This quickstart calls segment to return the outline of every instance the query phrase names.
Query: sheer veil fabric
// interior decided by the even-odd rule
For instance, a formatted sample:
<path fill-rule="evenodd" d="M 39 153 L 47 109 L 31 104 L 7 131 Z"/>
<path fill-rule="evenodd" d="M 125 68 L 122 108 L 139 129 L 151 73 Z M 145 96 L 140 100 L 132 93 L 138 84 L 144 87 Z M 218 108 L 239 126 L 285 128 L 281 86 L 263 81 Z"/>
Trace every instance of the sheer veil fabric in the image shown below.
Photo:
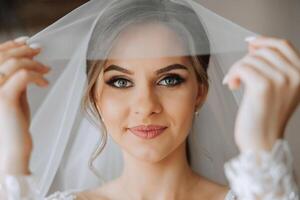
<path fill-rule="evenodd" d="M 92 154 L 105 138 L 101 138 L 100 129 L 95 126 L 81 108 L 81 103 L 87 84 L 86 70 L 87 66 L 87 60 L 107 60 L 109 48 L 112 44 L 110 40 L 104 40 L 106 30 L 104 25 L 118 17 L 118 13 L 111 13 L 115 7 L 128 5 L 132 6 L 127 10 L 156 5 L 156 15 L 169 19 L 173 15 L 180 15 L 181 20 L 194 27 L 195 33 L 200 30 L 197 23 L 201 22 L 204 32 L 199 32 L 199 36 L 192 41 L 187 38 L 192 49 L 180 52 L 176 51 L 171 51 L 164 55 L 153 52 L 142 51 L 135 55 L 127 55 L 134 58 L 175 56 L 202 55 L 211 54 L 208 71 L 209 81 L 209 89 L 208 98 L 195 119 L 188 138 L 191 157 L 191 164 L 193 169 L 202 175 L 217 182 L 226 184 L 224 172 L 224 163 L 232 157 L 238 155 L 238 150 L 234 142 L 234 123 L 237 110 L 242 99 L 243 90 L 232 92 L 222 84 L 223 77 L 234 62 L 246 54 L 247 50 L 247 45 L 244 39 L 249 36 L 255 36 L 256 34 L 214 13 L 192 0 L 92 0 L 76 9 L 39 33 L 30 38 L 29 43 L 40 43 L 44 51 L 34 59 L 52 67 L 52 72 L 49 76 L 50 86 L 45 90 L 38 89 L 33 86 L 28 89 L 32 113 L 31 132 L 34 144 L 34 148 L 30 163 L 30 168 L 43 196 L 57 190 L 82 189 L 96 186 L 119 176 L 123 165 L 122 155 L 119 147 L 108 134 L 107 142 L 103 150 L 93 164 L 103 179 L 99 179 L 88 166 Z M 170 13 L 166 7 L 180 5 L 194 12 L 198 18 L 198 22 L 191 21 L 190 14 L 174 11 Z M 175 29 L 182 32 L 183 28 L 171 20 L 170 24 Z M 291 141 L 297 139 L 296 134 L 291 131 L 287 139 Z M 293 130 L 300 130 L 299 124 L 292 122 Z M 297 150 L 296 143 L 291 142 L 291 148 L 295 153 Z M 121 25 L 119 30 L 112 30 L 116 38 L 121 29 Z M 299 156 L 295 161 L 295 165 L 300 162 Z M 203 33 L 208 37 L 207 41 L 202 37 Z M 300 168 L 295 168 L 299 176 Z"/>

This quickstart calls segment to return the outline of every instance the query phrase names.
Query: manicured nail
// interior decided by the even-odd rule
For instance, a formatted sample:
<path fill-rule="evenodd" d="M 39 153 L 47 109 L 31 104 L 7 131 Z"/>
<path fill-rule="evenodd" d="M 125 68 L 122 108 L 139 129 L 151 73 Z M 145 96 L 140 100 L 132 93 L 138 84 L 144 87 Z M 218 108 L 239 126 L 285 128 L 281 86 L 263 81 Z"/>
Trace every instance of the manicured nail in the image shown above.
<path fill-rule="evenodd" d="M 32 43 L 34 44 L 30 44 L 29 47 L 33 49 L 40 49 L 41 47 L 41 45 L 37 43 Z"/>
<path fill-rule="evenodd" d="M 27 36 L 23 36 L 19 37 L 15 39 L 14 38 L 14 42 L 21 43 L 27 42 L 26 41 L 30 38 Z"/>
<path fill-rule="evenodd" d="M 247 42 L 251 42 L 255 40 L 257 38 L 254 36 L 248 36 L 250 37 L 246 37 L 245 40 Z"/>
<path fill-rule="evenodd" d="M 222 83 L 223 85 L 227 84 L 228 80 L 228 75 L 226 75 L 223 80 Z"/>

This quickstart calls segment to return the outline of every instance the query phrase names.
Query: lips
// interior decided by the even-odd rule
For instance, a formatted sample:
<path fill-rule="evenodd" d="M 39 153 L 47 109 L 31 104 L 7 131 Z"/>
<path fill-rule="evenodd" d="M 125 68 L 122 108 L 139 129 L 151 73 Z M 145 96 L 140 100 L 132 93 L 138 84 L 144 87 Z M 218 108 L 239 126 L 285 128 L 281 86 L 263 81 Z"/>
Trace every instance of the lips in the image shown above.
<path fill-rule="evenodd" d="M 141 138 L 146 139 L 151 139 L 156 137 L 163 133 L 163 131 L 167 128 L 166 126 L 154 125 L 140 125 L 142 126 L 137 126 L 129 129 L 133 134 Z"/>

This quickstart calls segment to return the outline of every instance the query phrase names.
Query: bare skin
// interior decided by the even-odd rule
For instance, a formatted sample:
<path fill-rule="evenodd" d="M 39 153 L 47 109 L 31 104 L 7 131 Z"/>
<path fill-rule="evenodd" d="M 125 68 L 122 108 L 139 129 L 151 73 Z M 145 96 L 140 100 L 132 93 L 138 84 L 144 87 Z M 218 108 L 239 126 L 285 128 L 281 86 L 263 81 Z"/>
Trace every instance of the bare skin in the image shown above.
<path fill-rule="evenodd" d="M 146 174 L 141 171 L 141 174 L 135 174 L 130 176 L 129 171 L 127 174 L 123 172 L 123 176 L 105 184 L 103 186 L 78 193 L 78 198 L 83 200 L 87 198 L 91 200 L 101 199 L 106 200 L 116 200 L 120 199 L 129 200 L 141 199 L 145 200 L 156 199 L 160 200 L 171 199 L 177 200 L 184 199 L 190 199 L 224 200 L 228 190 L 227 186 L 220 185 L 205 178 L 192 171 L 188 166 L 184 154 L 184 150 L 183 146 L 170 155 L 169 161 L 165 161 L 165 171 L 156 167 L 165 174 L 146 173 Z M 143 184 L 140 180 L 150 180 L 150 177 L 157 177 L 156 180 L 152 178 L 152 184 L 147 183 Z M 143 191 L 139 193 L 141 194 L 148 192 L 150 193 L 143 196 L 136 195 L 135 191 Z M 183 173 L 188 173 L 185 178 Z M 151 166 L 154 172 L 154 166 Z M 126 175 L 131 177 L 129 179 Z M 182 170 L 183 167 L 186 170 Z"/>
<path fill-rule="evenodd" d="M 228 192 L 228 188 L 224 186 L 219 185 L 206 179 L 203 177 L 199 177 L 198 179 L 198 183 L 194 185 L 193 189 L 189 189 L 189 194 L 182 198 L 178 196 L 174 198 L 163 198 L 166 199 L 188 199 L 186 198 L 193 200 L 203 199 L 212 200 L 224 200 L 225 197 Z M 129 199 L 133 199 L 129 197 L 131 196 L 129 195 L 125 194 L 129 192 L 124 192 L 124 189 L 120 187 L 120 184 L 114 181 L 113 181 L 105 185 L 104 185 L 98 189 L 87 191 L 82 192 L 77 194 L 77 198 L 80 200 L 86 200 L 84 199 L 95 200 L 106 200 Z"/>
<path fill-rule="evenodd" d="M 103 82 L 109 78 L 109 72 L 105 75 L 103 80 L 99 80 L 99 93 L 98 105 L 109 132 L 115 141 L 122 147 L 125 164 L 121 177 L 101 187 L 78 193 L 78 199 L 131 199 L 202 199 L 219 200 L 224 199 L 228 189 L 210 181 L 194 173 L 187 164 L 184 143 L 190 127 L 195 108 L 203 103 L 205 96 L 195 81 L 195 74 L 191 73 L 190 66 L 187 71 L 177 70 L 176 72 L 189 80 L 175 91 L 161 87 L 148 87 L 154 80 L 161 81 L 161 79 L 153 75 L 153 70 L 159 69 L 175 62 L 189 67 L 187 59 L 177 58 L 170 59 L 134 60 L 110 60 L 107 65 L 114 63 L 135 72 L 135 76 L 130 77 L 137 86 L 128 92 L 119 90 L 114 92 L 113 88 Z M 284 130 L 289 119 L 298 106 L 300 97 L 300 61 L 299 54 L 287 41 L 273 38 L 259 38 L 249 44 L 249 53 L 232 67 L 225 82 L 233 89 L 238 89 L 243 82 L 246 86 L 246 93 L 237 118 L 235 133 L 236 142 L 241 152 L 251 149 L 262 150 L 270 150 L 275 140 L 284 136 Z M 11 41 L 0 45 L 0 69 L 9 76 L 0 81 L 0 159 L 0 174 L 29 174 L 28 165 L 32 147 L 32 143 L 29 132 L 30 114 L 26 96 L 26 88 L 31 82 L 43 87 L 48 84 L 43 75 L 50 70 L 42 64 L 31 60 L 41 49 L 32 49 L 23 43 L 18 43 Z M 168 126 L 169 130 L 151 142 L 138 140 L 124 128 L 142 123 L 162 123 Z M 162 41 L 155 43 L 155 51 L 165 51 L 169 49 L 159 48 L 157 44 L 173 49 L 172 45 L 178 38 L 163 27 L 157 26 Z M 127 47 L 137 47 L 129 50 L 136 54 L 140 44 L 136 43 Z M 178 95 L 179 100 L 170 103 L 170 95 Z M 120 95 L 123 98 L 131 98 L 131 101 L 123 101 L 118 105 Z M 114 113 L 108 109 L 118 109 L 119 116 L 115 118 Z M 119 42 L 133 42 L 129 36 Z M 120 49 L 116 48 L 113 52 L 122 57 Z M 152 47 L 149 39 L 144 32 L 143 37 L 147 38 L 149 43 L 148 48 Z M 284 92 L 285 99 L 280 98 Z M 255 134 L 249 130 L 256 129 Z M 107 106 L 112 102 L 114 106 Z M 135 104 L 127 104 L 131 102 Z"/>
<path fill-rule="evenodd" d="M 130 200 L 151 199 L 163 200 L 168 199 L 207 199 L 220 200 L 224 198 L 228 190 L 226 187 L 211 182 L 193 172 L 187 161 L 185 148 L 185 144 L 195 111 L 204 101 L 207 94 L 202 91 L 202 85 L 198 84 L 195 73 L 188 58 L 176 56 L 164 57 L 171 54 L 183 54 L 184 48 L 180 39 L 172 30 L 165 26 L 157 23 L 149 24 L 142 26 L 132 26 L 122 33 L 109 56 L 116 59 L 108 59 L 103 70 L 107 69 L 112 65 L 121 67 L 132 72 L 131 75 L 114 70 L 105 72 L 102 79 L 98 79 L 98 97 L 97 102 L 101 115 L 109 133 L 117 144 L 121 147 L 124 159 L 124 169 L 120 177 L 104 186 L 82 193 L 90 199 L 97 199 L 100 195 L 107 199 L 126 199 Z M 168 127 L 163 134 L 156 138 L 148 140 L 138 138 L 127 129 L 141 124 L 156 124 L 163 125 Z M 164 82 L 169 73 L 177 74 L 186 80 L 183 83 L 173 86 Z M 179 69 L 174 69 L 159 75 L 155 74 L 159 70 L 175 64 L 179 64 L 187 67 L 187 70 Z M 112 88 L 110 79 L 122 76 L 124 85 L 120 87 L 116 78 Z M 148 56 L 154 51 L 160 58 L 152 58 Z M 134 59 L 132 55 L 139 57 Z"/>
<path fill-rule="evenodd" d="M 0 172 L 12 174 L 30 174 L 28 167 L 30 157 L 32 149 L 32 141 L 29 133 L 30 115 L 30 110 L 27 99 L 26 89 L 29 84 L 33 83 L 41 87 L 47 86 L 48 82 L 43 76 L 50 71 L 49 68 L 41 63 L 32 60 L 35 56 L 39 54 L 41 50 L 40 48 L 30 48 L 23 39 L 22 41 L 10 41 L 0 44 L 0 70 L 7 75 L 0 80 L 0 162 Z"/>

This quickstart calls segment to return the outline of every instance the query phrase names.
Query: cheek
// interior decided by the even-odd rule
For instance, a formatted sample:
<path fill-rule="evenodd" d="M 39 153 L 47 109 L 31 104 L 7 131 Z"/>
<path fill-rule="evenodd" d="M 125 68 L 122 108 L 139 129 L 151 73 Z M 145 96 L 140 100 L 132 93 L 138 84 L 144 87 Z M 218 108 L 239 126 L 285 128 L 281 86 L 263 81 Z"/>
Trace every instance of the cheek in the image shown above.
<path fill-rule="evenodd" d="M 173 116 L 177 118 L 183 118 L 183 120 L 186 116 L 190 115 L 193 110 L 195 102 L 194 103 L 193 95 L 187 91 L 177 91 L 179 92 L 169 94 L 167 95 L 163 98 L 164 106 L 165 111 L 169 113 Z"/>
<path fill-rule="evenodd" d="M 190 85 L 187 85 L 181 89 L 179 89 L 175 92 L 169 92 L 164 95 L 162 95 L 162 101 L 164 105 L 164 109 L 168 116 L 172 119 L 174 128 L 175 128 L 181 131 L 186 130 L 191 124 L 192 119 L 195 105 L 195 97 L 196 99 L 195 93 L 193 89 L 193 86 L 189 84 Z"/>
<path fill-rule="evenodd" d="M 110 134 L 116 134 L 120 131 L 120 127 L 123 127 L 123 122 L 125 118 L 127 111 L 127 101 L 124 101 L 124 95 L 119 95 L 122 93 L 118 91 L 106 88 L 107 89 L 103 88 L 102 94 L 100 100 L 99 99 L 98 104 L 100 107 L 102 112 L 102 116 L 104 120 L 106 128 Z"/>

